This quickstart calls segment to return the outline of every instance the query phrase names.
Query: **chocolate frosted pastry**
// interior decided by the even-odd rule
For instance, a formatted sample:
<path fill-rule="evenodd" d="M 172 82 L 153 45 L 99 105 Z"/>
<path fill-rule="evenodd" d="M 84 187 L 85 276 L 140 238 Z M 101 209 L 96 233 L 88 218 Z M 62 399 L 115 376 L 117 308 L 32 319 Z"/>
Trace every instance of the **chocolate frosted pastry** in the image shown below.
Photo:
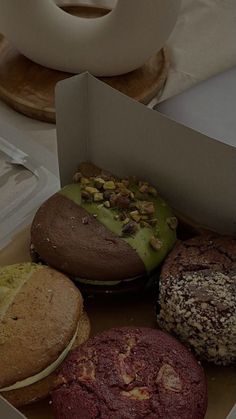
<path fill-rule="evenodd" d="M 169 332 L 173 333 L 192 348 L 198 357 L 205 360 L 224 365 L 236 363 L 236 242 L 234 238 L 219 236 L 199 236 L 177 244 L 166 260 L 161 273 L 159 301 L 159 312 L 157 318 L 159 326 Z"/>
<path fill-rule="evenodd" d="M 46 263 L 70 275 L 79 281 L 88 285 L 109 286 L 119 286 L 121 282 L 130 287 L 131 280 L 140 284 L 140 278 L 153 271 L 160 263 L 175 243 L 177 222 L 170 209 L 165 202 L 158 194 L 155 188 L 146 182 L 140 182 L 133 179 L 119 179 L 97 170 L 90 175 L 78 172 L 75 176 L 76 183 L 67 186 L 53 196 L 41 206 L 34 219 L 31 231 L 31 238 L 34 252 Z"/>
<path fill-rule="evenodd" d="M 171 419 L 203 419 L 206 411 L 207 401 L 206 383 L 203 370 L 189 351 L 173 337 L 161 331 L 147 328 L 118 328 L 106 331 L 89 340 L 68 357 L 58 376 L 55 389 L 52 394 L 53 406 L 56 419 L 82 418 L 87 419 L 99 418 L 104 419 L 148 418 Z"/>

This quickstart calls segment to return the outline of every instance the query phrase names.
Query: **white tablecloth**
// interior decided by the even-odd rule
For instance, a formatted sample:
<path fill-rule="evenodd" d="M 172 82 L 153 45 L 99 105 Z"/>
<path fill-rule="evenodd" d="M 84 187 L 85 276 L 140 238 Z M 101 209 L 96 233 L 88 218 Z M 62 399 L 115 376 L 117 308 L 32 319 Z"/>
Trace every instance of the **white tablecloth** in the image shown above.
<path fill-rule="evenodd" d="M 168 43 L 171 61 L 171 66 L 168 80 L 162 95 L 159 100 L 164 100 L 190 87 L 199 82 L 236 65 L 236 0 L 182 0 L 182 5 L 177 23 Z M 116 0 L 84 0 L 83 3 L 112 7 L 116 2 Z M 58 0 L 57 4 L 69 4 L 73 0 Z"/>
<path fill-rule="evenodd" d="M 178 93 L 199 82 L 236 65 L 236 0 L 182 0 L 182 6 L 178 21 L 174 30 L 168 42 L 171 60 L 171 66 L 167 82 L 160 100 L 163 100 Z M 35 141 L 39 142 L 54 152 L 56 152 L 56 137 L 55 126 L 30 119 L 19 114 L 10 109 L 4 104 L 0 102 L 0 121 L 4 120 L 20 129 L 28 132 Z M 115 0 L 84 0 L 81 2 L 91 4 L 113 6 Z M 65 3 L 77 2 L 72 0 L 63 0 L 56 3 Z"/>
<path fill-rule="evenodd" d="M 199 82 L 228 69 L 236 65 L 236 0 L 182 0 L 182 6 L 178 21 L 174 30 L 168 42 L 171 56 L 171 66 L 169 76 L 161 100 L 163 100 L 180 92 Z"/>

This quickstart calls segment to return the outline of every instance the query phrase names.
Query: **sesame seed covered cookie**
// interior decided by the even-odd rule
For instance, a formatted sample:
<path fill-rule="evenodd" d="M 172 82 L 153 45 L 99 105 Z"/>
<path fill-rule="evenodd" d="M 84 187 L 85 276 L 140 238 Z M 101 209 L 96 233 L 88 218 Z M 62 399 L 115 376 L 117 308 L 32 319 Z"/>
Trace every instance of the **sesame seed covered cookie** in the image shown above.
<path fill-rule="evenodd" d="M 163 267 L 161 275 L 159 300 L 158 305 L 159 312 L 157 317 L 158 325 L 163 329 L 174 334 L 191 347 L 199 358 L 222 365 L 232 364 L 236 362 L 236 242 L 234 238 L 219 236 L 200 236 L 177 244 L 167 259 Z"/>

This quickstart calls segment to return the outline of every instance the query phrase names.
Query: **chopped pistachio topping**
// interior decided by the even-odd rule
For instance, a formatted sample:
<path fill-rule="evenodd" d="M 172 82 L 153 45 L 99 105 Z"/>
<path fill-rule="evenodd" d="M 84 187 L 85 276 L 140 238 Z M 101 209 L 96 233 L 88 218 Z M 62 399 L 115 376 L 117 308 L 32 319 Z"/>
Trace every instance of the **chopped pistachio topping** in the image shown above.
<path fill-rule="evenodd" d="M 155 211 L 154 204 L 153 202 L 145 201 L 140 201 L 142 202 L 138 202 L 137 208 L 138 208 L 141 214 L 145 215 L 149 215 L 154 213 Z"/>
<path fill-rule="evenodd" d="M 130 219 L 128 217 L 124 219 L 123 224 L 125 225 L 129 223 L 130 221 Z"/>
<path fill-rule="evenodd" d="M 170 217 L 167 219 L 167 223 L 170 228 L 170 229 L 174 230 L 176 229 L 178 225 L 178 221 L 176 217 Z"/>
<path fill-rule="evenodd" d="M 157 218 L 155 218 L 155 206 L 152 198 L 157 196 L 157 191 L 155 187 L 151 186 L 148 182 L 138 181 L 134 178 L 126 179 L 118 179 L 111 176 L 101 174 L 100 176 L 86 178 L 79 172 L 74 175 L 74 181 L 80 184 L 81 188 L 81 194 L 82 202 L 89 203 L 97 203 L 98 208 L 104 207 L 114 209 L 114 219 L 122 222 L 122 228 L 121 235 L 130 236 L 134 236 L 140 228 L 150 228 L 157 227 Z M 150 240 L 151 249 L 157 250 L 162 247 L 162 242 L 157 237 L 153 236 Z M 177 226 L 177 219 L 174 217 L 169 217 L 167 221 L 169 228 L 174 230 Z"/>
<path fill-rule="evenodd" d="M 99 192 L 95 192 L 97 193 L 94 193 L 93 198 L 94 202 L 98 202 L 103 201 L 103 193 Z"/>
<path fill-rule="evenodd" d="M 94 184 L 96 188 L 100 190 L 101 189 L 102 189 L 105 182 L 105 180 L 99 177 L 98 177 L 94 179 Z"/>
<path fill-rule="evenodd" d="M 148 193 L 148 188 L 149 190 L 148 184 L 143 184 L 139 187 L 139 191 L 142 193 Z"/>
<path fill-rule="evenodd" d="M 89 179 L 86 178 L 81 176 L 79 180 L 79 181 L 81 184 L 82 185 L 88 185 L 90 183 Z M 75 174 L 75 176 L 78 175 L 79 178 L 79 175 L 78 174 Z"/>
<path fill-rule="evenodd" d="M 141 220 L 141 216 L 138 211 L 139 210 L 134 210 L 136 211 L 131 211 L 130 213 L 131 217 L 134 221 L 139 222 Z"/>
<path fill-rule="evenodd" d="M 122 234 L 125 235 L 133 235 L 138 231 L 139 227 L 137 223 L 128 219 L 126 219 L 124 222 L 124 225 L 122 229 Z M 129 221 L 125 222 L 127 220 Z"/>
<path fill-rule="evenodd" d="M 90 186 L 86 186 L 85 189 L 85 191 L 92 195 L 96 194 L 97 192 L 98 194 L 98 189 Z"/>
<path fill-rule="evenodd" d="M 103 189 L 106 190 L 115 190 L 116 188 L 116 186 L 114 182 L 112 181 L 106 181 L 103 185 Z"/>
<path fill-rule="evenodd" d="M 110 206 L 111 206 L 109 201 L 106 201 L 105 200 L 104 205 L 106 208 L 110 208 Z"/>
<path fill-rule="evenodd" d="M 158 250 L 160 250 L 162 246 L 162 243 L 157 237 L 153 236 L 151 237 L 149 242 L 152 248 L 157 251 Z"/>

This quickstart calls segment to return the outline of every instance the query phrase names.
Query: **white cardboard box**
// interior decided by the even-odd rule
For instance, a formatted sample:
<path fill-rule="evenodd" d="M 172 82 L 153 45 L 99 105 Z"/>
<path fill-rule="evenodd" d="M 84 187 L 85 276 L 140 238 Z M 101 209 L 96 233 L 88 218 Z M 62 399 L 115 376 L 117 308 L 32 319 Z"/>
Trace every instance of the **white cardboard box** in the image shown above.
<path fill-rule="evenodd" d="M 109 170 L 118 175 L 135 175 L 153 182 L 174 208 L 197 222 L 221 232 L 236 233 L 236 202 L 235 197 L 236 175 L 236 148 L 224 143 L 224 138 L 220 141 L 213 139 L 173 121 L 167 117 L 132 100 L 99 81 L 87 73 L 59 82 L 56 91 L 57 126 L 60 177 L 62 185 L 71 182 L 72 177 L 80 162 L 90 161 L 105 169 Z M 3 419 L 16 419 L 14 408 L 11 413 Z M 35 418 L 32 407 L 30 417 Z M 42 418 L 51 418 L 50 414 Z M 214 419 L 211 415 L 206 417 Z"/>
<path fill-rule="evenodd" d="M 180 94 L 156 105 L 154 108 L 171 118 L 200 132 L 220 141 L 223 139 L 224 143 L 236 147 L 236 114 L 235 110 L 236 104 L 236 66 L 229 70 L 217 75 L 194 86 Z"/>
<path fill-rule="evenodd" d="M 224 233 L 236 233 L 236 147 L 225 143 L 224 140 L 215 140 L 174 121 L 167 117 L 119 93 L 87 73 L 59 82 L 56 92 L 57 127 L 59 162 L 62 186 L 71 182 L 72 176 L 81 161 L 91 161 L 101 167 L 122 176 L 135 174 L 140 177 L 155 183 L 160 192 L 166 197 L 174 208 L 184 215 L 205 226 Z"/>
<path fill-rule="evenodd" d="M 22 414 L 5 400 L 0 396 L 0 418 L 3 419 L 23 419 L 26 417 Z"/>

